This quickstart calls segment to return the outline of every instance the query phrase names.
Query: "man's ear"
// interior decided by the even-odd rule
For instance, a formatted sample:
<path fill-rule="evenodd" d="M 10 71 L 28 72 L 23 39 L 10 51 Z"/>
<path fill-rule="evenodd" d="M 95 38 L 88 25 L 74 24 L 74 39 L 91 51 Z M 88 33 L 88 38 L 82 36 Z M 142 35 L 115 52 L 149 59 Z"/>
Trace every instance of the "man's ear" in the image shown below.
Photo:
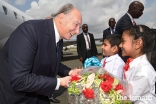
<path fill-rule="evenodd" d="M 136 40 L 135 47 L 136 50 L 142 47 L 143 43 L 142 39 L 140 38 Z"/>
<path fill-rule="evenodd" d="M 65 14 L 61 13 L 57 16 L 59 16 L 59 23 L 62 24 L 64 20 L 64 15 Z"/>

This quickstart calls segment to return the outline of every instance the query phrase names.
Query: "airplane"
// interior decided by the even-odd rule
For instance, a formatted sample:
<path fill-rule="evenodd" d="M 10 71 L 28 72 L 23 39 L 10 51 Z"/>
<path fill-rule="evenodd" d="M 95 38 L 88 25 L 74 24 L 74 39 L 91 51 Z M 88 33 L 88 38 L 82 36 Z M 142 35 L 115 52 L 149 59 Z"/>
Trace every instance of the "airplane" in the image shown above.
<path fill-rule="evenodd" d="M 21 11 L 13 6 L 2 0 L 0 0 L 0 51 L 1 51 L 5 43 L 9 37 L 12 32 L 22 23 L 29 20 L 33 19 L 35 19 Z M 65 47 L 69 45 L 76 44 L 76 39 L 73 39 L 69 40 L 64 40 L 63 42 L 63 46 Z M 101 40 L 101 38 L 97 38 L 97 39 L 95 37 L 95 41 L 96 40 Z"/>
<path fill-rule="evenodd" d="M 0 49 L 1 51 L 5 43 L 9 37 L 12 32 L 23 22 L 28 20 L 33 19 L 33 18 L 27 15 L 11 5 L 6 2 L 2 0 L 0 0 Z"/>

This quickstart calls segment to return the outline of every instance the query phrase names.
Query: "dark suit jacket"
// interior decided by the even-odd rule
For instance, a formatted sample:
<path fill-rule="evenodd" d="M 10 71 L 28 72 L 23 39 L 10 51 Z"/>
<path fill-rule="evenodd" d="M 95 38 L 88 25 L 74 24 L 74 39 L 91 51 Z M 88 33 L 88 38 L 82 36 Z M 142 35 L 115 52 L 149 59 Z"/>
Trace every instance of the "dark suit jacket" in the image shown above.
<path fill-rule="evenodd" d="M 87 52 L 85 40 L 83 33 L 82 33 L 78 35 L 77 36 L 77 47 L 78 57 L 81 58 L 81 57 L 85 60 L 87 58 L 86 55 Z M 95 42 L 93 34 L 89 33 L 88 33 L 90 38 L 91 48 L 91 52 L 93 56 L 99 55 L 98 54 L 97 49 L 95 43 Z"/>
<path fill-rule="evenodd" d="M 118 34 L 122 35 L 125 29 L 131 26 L 133 26 L 132 22 L 128 14 L 127 13 L 119 19 L 116 25 L 115 33 Z M 123 58 L 122 53 L 123 52 L 119 51 L 119 55 L 123 60 L 125 63 L 129 57 L 124 57 Z"/>
<path fill-rule="evenodd" d="M 55 33 L 52 19 L 48 19 L 50 20 L 34 20 L 28 21 L 19 26 L 11 35 L 7 42 L 6 43 L 0 55 L 0 104 L 50 104 L 48 97 L 49 96 L 50 97 L 53 93 L 56 87 L 57 83 L 57 79 L 55 78 L 57 74 L 61 76 L 66 76 L 70 70 L 68 67 L 60 63 L 61 61 L 62 42 L 60 43 L 60 47 L 58 51 L 58 56 L 57 58 L 56 46 L 55 37 Z"/>
<path fill-rule="evenodd" d="M 119 19 L 116 25 L 115 33 L 122 35 L 122 34 L 126 28 L 130 27 L 128 26 L 133 26 L 132 22 L 130 18 L 127 13 Z"/>
<path fill-rule="evenodd" d="M 104 40 L 107 36 L 111 34 L 110 29 L 111 28 L 108 28 L 104 30 L 103 33 L 103 42 Z"/>

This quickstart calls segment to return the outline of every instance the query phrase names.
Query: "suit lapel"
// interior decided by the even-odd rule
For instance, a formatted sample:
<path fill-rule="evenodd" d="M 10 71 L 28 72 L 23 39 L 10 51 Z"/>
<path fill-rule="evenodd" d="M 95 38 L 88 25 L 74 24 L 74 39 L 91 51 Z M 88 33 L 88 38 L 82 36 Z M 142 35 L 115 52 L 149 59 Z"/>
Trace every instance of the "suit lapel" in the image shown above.
<path fill-rule="evenodd" d="M 82 32 L 81 34 L 81 38 L 82 40 L 85 44 L 84 46 L 86 47 L 86 45 L 85 38 Z"/>
<path fill-rule="evenodd" d="M 49 56 L 51 62 L 52 70 L 53 68 L 52 73 L 53 75 L 54 73 L 54 68 L 55 70 L 57 60 L 55 59 L 57 59 L 56 54 L 56 47 L 55 36 L 55 32 L 53 24 L 53 19 L 51 20 L 52 19 L 48 20 L 48 22 L 46 28 L 47 28 L 46 35 L 47 33 L 46 38 L 46 44 Z"/>
<path fill-rule="evenodd" d="M 131 19 L 127 13 L 126 12 L 125 17 L 129 19 L 129 21 L 131 24 L 132 26 L 133 24 L 131 20 Z"/>
<path fill-rule="evenodd" d="M 110 28 L 108 28 L 108 33 L 110 36 L 111 33 Z"/>

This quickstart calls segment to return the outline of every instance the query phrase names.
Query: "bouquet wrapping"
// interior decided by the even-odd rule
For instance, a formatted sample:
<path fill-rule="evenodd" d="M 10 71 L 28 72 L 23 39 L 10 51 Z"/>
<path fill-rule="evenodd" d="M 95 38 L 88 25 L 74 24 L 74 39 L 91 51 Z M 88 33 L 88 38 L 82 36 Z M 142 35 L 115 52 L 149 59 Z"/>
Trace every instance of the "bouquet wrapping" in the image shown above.
<path fill-rule="evenodd" d="M 70 85 L 68 88 L 68 98 L 69 104 L 132 104 L 129 102 L 123 103 L 123 101 L 121 93 L 126 93 L 127 84 L 128 83 L 120 79 L 118 79 L 110 73 L 105 70 L 102 66 L 100 62 L 97 58 L 93 57 L 92 57 L 87 60 L 86 60 L 84 64 L 84 68 L 80 75 L 78 75 L 72 76 L 71 80 L 70 81 Z"/>

